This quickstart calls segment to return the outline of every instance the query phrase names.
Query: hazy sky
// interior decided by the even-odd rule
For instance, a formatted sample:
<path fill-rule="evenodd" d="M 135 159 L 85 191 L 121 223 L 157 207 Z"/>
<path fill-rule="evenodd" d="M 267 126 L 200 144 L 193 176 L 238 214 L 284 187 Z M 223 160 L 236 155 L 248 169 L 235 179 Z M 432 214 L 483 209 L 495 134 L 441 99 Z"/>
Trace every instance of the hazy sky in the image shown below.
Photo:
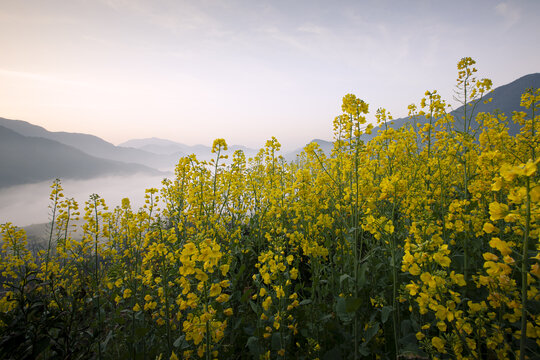
<path fill-rule="evenodd" d="M 352 92 L 369 103 L 372 112 L 382 105 L 397 117 L 406 115 L 408 104 L 419 101 L 426 90 L 437 89 L 450 100 L 456 76 L 456 64 L 461 57 L 470 56 L 477 60 L 480 77 L 490 77 L 497 87 L 526 74 L 540 71 L 539 23 L 540 1 L 431 1 L 427 0 L 395 1 L 284 1 L 76 0 L 0 0 L 0 117 L 30 121 L 51 130 L 90 133 L 116 144 L 133 138 L 160 137 L 189 144 L 210 144 L 214 138 L 223 137 L 230 143 L 258 147 L 275 135 L 286 148 L 293 149 L 314 138 L 332 139 L 332 119 L 339 114 L 342 95 Z"/>

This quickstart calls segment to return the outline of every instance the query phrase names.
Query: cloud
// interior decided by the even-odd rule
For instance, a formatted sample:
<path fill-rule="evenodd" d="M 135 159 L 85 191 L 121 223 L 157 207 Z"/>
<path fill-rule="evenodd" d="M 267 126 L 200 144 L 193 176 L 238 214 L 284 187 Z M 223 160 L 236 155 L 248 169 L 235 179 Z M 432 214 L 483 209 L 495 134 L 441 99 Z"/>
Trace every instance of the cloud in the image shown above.
<path fill-rule="evenodd" d="M 121 200 L 125 197 L 129 198 L 134 209 L 144 205 L 144 190 L 152 187 L 161 188 L 162 176 L 153 176 L 142 174 L 128 176 L 113 176 L 84 180 L 63 180 L 62 185 L 66 198 L 74 197 L 82 210 L 91 193 L 96 193 L 100 195 L 111 209 L 121 204 Z M 0 188 L 0 224 L 8 221 L 20 226 L 36 223 L 43 223 L 49 220 L 48 206 L 50 202 L 49 197 L 51 181 L 39 183 Z"/>
<path fill-rule="evenodd" d="M 37 11 L 38 10 L 29 3 L 20 2 L 16 4 L 20 7 L 19 12 L 14 10 L 0 9 L 0 22 L 2 26 L 8 25 L 12 26 L 16 24 L 25 26 L 29 24 L 45 26 L 64 24 L 73 25 L 80 25 L 79 21 L 71 16 L 68 16 L 56 13 L 48 13 Z"/>
<path fill-rule="evenodd" d="M 184 1 L 165 1 L 161 3 L 136 0 L 101 0 L 103 4 L 121 13 L 125 12 L 129 12 L 137 16 L 153 26 L 169 31 L 174 34 L 178 34 L 187 31 L 202 31 L 218 36 L 224 33 L 221 28 L 220 23 L 216 17 L 211 15 L 210 11 L 202 5 L 193 5 L 193 3 Z"/>
<path fill-rule="evenodd" d="M 503 17 L 505 23 L 505 27 L 507 28 L 511 27 L 518 22 L 521 18 L 521 11 L 516 4 L 512 4 L 509 2 L 501 2 L 495 6 L 495 10 L 499 15 Z"/>
<path fill-rule="evenodd" d="M 327 29 L 323 27 L 312 24 L 305 24 L 301 26 L 296 29 L 300 32 L 318 35 L 321 35 L 327 33 Z"/>
<path fill-rule="evenodd" d="M 0 68 L 0 76 L 14 77 L 15 78 L 32 80 L 52 83 L 83 87 L 90 87 L 91 84 L 81 81 L 66 79 L 60 77 L 56 75 L 35 73 L 9 70 Z"/>
<path fill-rule="evenodd" d="M 277 27 L 273 26 L 269 26 L 258 29 L 260 32 L 266 35 L 270 38 L 275 40 L 292 48 L 303 51 L 309 49 L 309 46 L 299 38 L 287 32 L 281 30 Z"/>

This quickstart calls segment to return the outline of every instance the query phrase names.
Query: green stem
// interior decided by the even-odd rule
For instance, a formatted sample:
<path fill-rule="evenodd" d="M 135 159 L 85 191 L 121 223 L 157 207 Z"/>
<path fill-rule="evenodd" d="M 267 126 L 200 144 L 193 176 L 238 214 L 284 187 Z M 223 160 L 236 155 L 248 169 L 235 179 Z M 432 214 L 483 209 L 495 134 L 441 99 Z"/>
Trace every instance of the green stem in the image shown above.
<path fill-rule="evenodd" d="M 94 246 L 95 250 L 95 276 L 96 296 L 97 308 L 98 322 L 98 358 L 100 359 L 102 358 L 101 349 L 101 343 L 99 339 L 99 336 L 101 336 L 102 327 L 100 307 L 99 282 L 99 264 L 98 251 L 99 229 L 98 204 L 97 198 L 98 199 L 97 195 L 93 196 L 95 219 L 96 221 L 94 230 L 95 232 L 95 242 Z"/>
<path fill-rule="evenodd" d="M 520 349 L 520 360 L 525 360 L 525 344 L 527 336 L 526 332 L 527 328 L 527 290 L 528 286 L 527 282 L 528 268 L 528 246 L 531 212 L 530 205 L 531 201 L 530 192 L 530 180 L 527 176 L 526 183 L 527 196 L 526 205 L 526 220 L 523 244 L 522 253 L 521 276 L 522 276 L 521 295 L 522 305 L 521 326 Z"/>
<path fill-rule="evenodd" d="M 397 358 L 399 351 L 398 337 L 399 311 L 399 305 L 397 301 L 397 296 L 398 280 L 397 276 L 396 255 L 396 240 L 394 235 L 392 233 L 391 237 L 392 251 L 392 269 L 393 291 L 393 300 L 392 307 L 393 317 L 392 315 L 393 323 L 394 337 L 395 353 Z M 393 201 L 392 214 L 391 219 L 394 220 L 395 209 L 396 205 L 396 193 L 394 193 Z"/>
<path fill-rule="evenodd" d="M 50 254 L 52 239 L 53 232 L 54 228 L 56 213 L 58 201 L 58 196 L 59 186 L 58 181 L 54 181 L 54 188 L 55 196 L 53 201 L 54 201 L 52 217 L 49 235 L 47 253 L 46 257 L 46 261 L 45 274 L 49 273 L 48 272 L 48 266 L 50 258 Z"/>
<path fill-rule="evenodd" d="M 170 318 L 169 299 L 169 283 L 166 265 L 166 259 L 164 253 L 162 256 L 162 268 L 163 270 L 162 277 L 164 284 L 164 292 L 166 311 L 166 327 L 167 337 L 168 353 L 170 354 L 172 353 L 171 338 Z M 161 222 L 159 222 L 159 226 L 160 236 L 161 243 L 164 243 L 164 240 L 161 226 Z"/>

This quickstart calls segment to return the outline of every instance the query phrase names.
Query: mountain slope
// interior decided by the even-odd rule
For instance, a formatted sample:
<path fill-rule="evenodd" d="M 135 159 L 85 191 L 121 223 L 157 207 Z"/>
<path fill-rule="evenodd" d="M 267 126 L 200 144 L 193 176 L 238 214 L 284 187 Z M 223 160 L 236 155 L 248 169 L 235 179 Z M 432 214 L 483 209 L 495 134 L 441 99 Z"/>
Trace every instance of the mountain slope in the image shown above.
<path fill-rule="evenodd" d="M 145 166 L 137 164 L 128 164 L 120 162 L 102 159 L 89 155 L 73 147 L 48 139 L 23 136 L 8 128 L 0 126 L 0 187 L 51 180 L 58 178 L 86 179 L 106 175 L 121 175 L 138 173 L 159 174 L 160 172 Z"/>
<path fill-rule="evenodd" d="M 152 137 L 153 138 L 136 139 L 132 139 L 122 143 L 117 146 L 127 148 L 133 148 L 150 152 L 157 154 L 167 155 L 168 154 L 181 154 L 181 156 L 186 156 L 184 151 L 187 146 L 183 144 L 168 140 Z"/>
<path fill-rule="evenodd" d="M 96 136 L 87 134 L 62 132 L 51 132 L 42 127 L 20 120 L 11 120 L 0 117 L 0 125 L 27 137 L 38 137 L 56 141 L 65 145 L 71 146 L 92 156 L 110 160 L 125 162 L 130 163 L 135 163 L 157 168 L 172 168 L 175 164 L 178 158 L 177 156 L 164 156 L 148 152 L 138 149 L 128 148 L 116 146 Z"/>
<path fill-rule="evenodd" d="M 495 88 L 492 93 L 487 95 L 486 98 L 493 98 L 492 102 L 485 104 L 481 102 L 476 106 L 475 113 L 486 112 L 494 113 L 497 111 L 506 115 L 511 121 L 512 111 L 523 111 L 527 110 L 520 106 L 521 96 L 528 88 L 540 88 L 540 73 L 535 73 L 533 74 L 526 75 L 508 84 Z M 509 133 L 513 135 L 517 134 L 520 129 L 519 125 L 509 121 Z M 451 113 L 457 120 L 462 118 L 464 111 L 464 107 L 462 106 Z"/>
<path fill-rule="evenodd" d="M 520 106 L 521 98 L 522 93 L 531 88 L 540 88 L 540 73 L 535 73 L 521 77 L 510 83 L 496 88 L 484 98 L 493 98 L 492 102 L 485 104 L 482 101 L 478 103 L 474 111 L 474 114 L 485 112 L 495 113 L 497 111 L 506 115 L 509 119 L 509 133 L 512 135 L 518 134 L 520 128 L 519 125 L 511 122 L 512 111 L 524 111 L 525 109 Z M 334 143 L 323 140 L 315 139 L 309 143 L 317 142 L 325 153 L 329 156 Z M 459 130 L 461 119 L 464 113 L 464 106 L 462 106 L 451 112 L 456 121 L 456 126 Z M 401 127 L 410 121 L 409 117 L 395 119 L 388 126 L 396 129 Z M 294 161 L 299 154 L 304 150 L 300 148 L 285 154 L 285 158 L 289 161 Z M 362 139 L 366 142 L 377 136 L 380 127 L 375 127 L 370 134 L 366 134 L 362 135 Z M 415 120 L 422 125 L 427 121 L 423 116 Z"/>
<path fill-rule="evenodd" d="M 528 88 L 540 88 L 540 73 L 535 73 L 521 77 L 510 83 L 496 88 L 489 94 L 484 97 L 487 99 L 492 98 L 491 102 L 484 104 L 483 101 L 479 102 L 474 110 L 475 115 L 481 112 L 487 112 L 494 113 L 497 111 L 506 115 L 509 120 L 509 133 L 512 135 L 518 134 L 520 128 L 519 125 L 511 122 L 512 111 L 526 111 L 520 106 L 521 96 Z M 462 117 L 464 114 L 464 105 L 449 113 L 455 117 L 456 124 L 455 125 L 457 129 L 461 129 Z M 389 127 L 395 128 L 399 128 L 411 120 L 408 118 L 401 118 L 393 120 L 393 124 L 389 124 Z M 375 137 L 381 128 L 376 126 L 370 135 L 363 135 L 362 138 L 364 141 L 368 141 Z M 422 117 L 416 120 L 418 123 L 423 124 L 428 120 Z"/>
<path fill-rule="evenodd" d="M 306 144 L 306 146 L 312 143 L 317 143 L 323 152 L 328 156 L 331 154 L 333 146 L 333 142 L 320 139 L 315 139 Z M 304 148 L 305 147 L 302 147 L 286 153 L 284 155 L 285 160 L 289 162 L 296 160 L 297 156 L 301 154 L 303 152 Z"/>
<path fill-rule="evenodd" d="M 120 147 L 129 147 L 151 152 L 156 154 L 169 155 L 173 154 L 179 157 L 193 154 L 197 155 L 197 158 L 201 160 L 207 160 L 215 157 L 211 152 L 211 147 L 199 144 L 191 146 L 169 140 L 152 137 L 153 138 L 135 139 L 129 140 L 118 145 Z M 253 156 L 258 152 L 256 150 L 240 145 L 233 145 L 228 147 L 226 154 L 232 155 L 237 150 L 242 150 L 247 158 Z"/>

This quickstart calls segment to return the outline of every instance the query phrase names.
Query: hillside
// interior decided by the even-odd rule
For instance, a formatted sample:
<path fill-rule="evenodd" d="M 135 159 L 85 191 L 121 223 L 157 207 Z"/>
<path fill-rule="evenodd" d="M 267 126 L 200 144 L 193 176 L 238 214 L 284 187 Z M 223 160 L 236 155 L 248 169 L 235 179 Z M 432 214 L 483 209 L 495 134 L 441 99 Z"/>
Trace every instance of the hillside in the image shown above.
<path fill-rule="evenodd" d="M 174 155 L 178 157 L 193 154 L 195 154 L 199 160 L 208 160 L 215 157 L 211 152 L 211 147 L 209 146 L 199 144 L 195 145 L 187 145 L 169 140 L 152 137 L 153 138 L 136 139 L 132 139 L 118 145 L 120 147 L 134 148 L 161 155 Z M 242 150 L 247 158 L 254 156 L 258 151 L 241 145 L 233 145 L 228 147 L 226 154 L 232 155 L 237 150 Z"/>
<path fill-rule="evenodd" d="M 179 157 L 195 153 L 200 160 L 208 160 L 212 158 L 211 147 L 203 145 L 188 145 L 168 140 L 156 138 L 133 139 L 116 146 L 96 136 L 87 134 L 62 132 L 51 132 L 42 127 L 23 121 L 0 118 L 0 126 L 11 130 L 23 136 L 48 139 L 75 148 L 93 157 L 122 162 L 139 164 L 154 168 L 171 169 L 176 163 Z M 498 111 L 505 114 L 510 118 L 513 111 L 521 111 L 520 102 L 521 95 L 527 88 L 540 88 L 540 73 L 534 73 L 522 77 L 510 83 L 494 89 L 486 98 L 493 98 L 492 102 L 486 104 L 479 102 L 474 113 Z M 229 146 L 228 154 L 232 155 L 235 150 L 242 149 L 247 157 L 253 157 L 258 151 L 239 145 Z M 331 153 L 332 143 L 324 140 L 315 139 L 310 142 L 317 142 L 326 154 Z M 393 120 L 389 127 L 398 128 L 410 121 L 408 117 Z M 454 116 L 458 127 L 464 110 L 463 106 L 451 112 Z M 293 161 L 303 148 L 299 148 L 283 155 L 289 161 Z M 362 140 L 368 141 L 378 134 L 379 127 L 375 127 L 370 135 L 363 135 Z M 519 125 L 509 122 L 510 134 L 515 135 L 519 130 Z M 421 124 L 425 123 L 425 118 L 420 118 L 416 120 Z"/>
<path fill-rule="evenodd" d="M 173 155 L 164 156 L 138 149 L 116 146 L 96 136 L 87 134 L 63 132 L 51 132 L 42 127 L 20 120 L 11 120 L 0 117 L 0 125 L 13 131 L 21 135 L 29 137 L 37 137 L 56 141 L 62 144 L 70 146 L 92 156 L 109 160 L 118 161 L 129 163 L 135 163 L 155 168 L 164 169 L 173 168 L 179 156 Z"/>
<path fill-rule="evenodd" d="M 14 131 L 0 125 L 0 164 L 2 164 L 0 172 L 0 187 L 45 181 L 50 181 L 56 178 L 84 179 L 107 175 L 124 175 L 137 173 L 160 174 L 157 170 L 138 164 L 131 164 L 98 158 L 87 154 L 73 147 L 48 139 L 36 137 L 23 136 Z"/>
<path fill-rule="evenodd" d="M 514 135 L 519 132 L 519 125 L 511 122 L 512 111 L 523 111 L 524 109 L 520 106 L 521 96 L 528 88 L 540 88 L 540 73 L 535 73 L 521 77 L 510 83 L 496 88 L 484 98 L 492 98 L 492 101 L 486 104 L 481 101 L 477 105 L 474 113 L 487 112 L 494 113 L 497 111 L 506 115 L 509 119 L 509 134 Z M 461 124 L 461 119 L 464 113 L 464 105 L 450 112 L 454 116 L 458 129 Z M 389 124 L 389 127 L 399 128 L 411 120 L 407 117 L 393 120 L 393 124 Z M 379 127 L 375 127 L 370 135 L 363 135 L 362 138 L 364 141 L 368 141 L 375 137 L 380 129 Z M 420 118 L 416 121 L 423 125 L 426 121 L 426 118 Z"/>
<path fill-rule="evenodd" d="M 522 111 L 524 110 L 520 105 L 522 93 L 531 88 L 540 88 L 540 73 L 534 73 L 522 77 L 508 84 L 496 88 L 485 98 L 492 98 L 491 102 L 485 104 L 482 102 L 478 103 L 475 109 L 475 115 L 481 112 L 500 113 L 505 114 L 509 119 L 509 133 L 512 135 L 518 134 L 520 128 L 519 125 L 511 121 L 511 114 L 515 111 Z M 310 143 L 316 142 L 328 156 L 331 152 L 334 143 L 327 141 L 318 139 L 314 139 Z M 464 111 L 464 105 L 450 112 L 454 117 L 456 121 L 456 125 L 459 128 Z M 392 120 L 388 126 L 396 129 L 401 127 L 411 120 L 407 117 Z M 286 161 L 294 161 L 299 154 L 303 151 L 303 147 L 285 154 Z M 382 128 L 376 126 L 370 134 L 366 134 L 362 135 L 362 139 L 366 142 L 374 138 Z M 423 124 L 427 121 L 424 117 L 419 117 L 416 122 Z"/>
<path fill-rule="evenodd" d="M 330 155 L 331 152 L 333 147 L 333 142 L 320 139 L 314 139 L 309 143 L 304 146 L 306 146 L 312 143 L 317 143 L 321 149 L 322 150 L 323 150 L 325 154 Z M 296 157 L 302 153 L 304 149 L 304 147 L 300 148 L 298 148 L 292 151 L 288 152 L 284 154 L 284 157 L 288 162 L 296 160 Z"/>

